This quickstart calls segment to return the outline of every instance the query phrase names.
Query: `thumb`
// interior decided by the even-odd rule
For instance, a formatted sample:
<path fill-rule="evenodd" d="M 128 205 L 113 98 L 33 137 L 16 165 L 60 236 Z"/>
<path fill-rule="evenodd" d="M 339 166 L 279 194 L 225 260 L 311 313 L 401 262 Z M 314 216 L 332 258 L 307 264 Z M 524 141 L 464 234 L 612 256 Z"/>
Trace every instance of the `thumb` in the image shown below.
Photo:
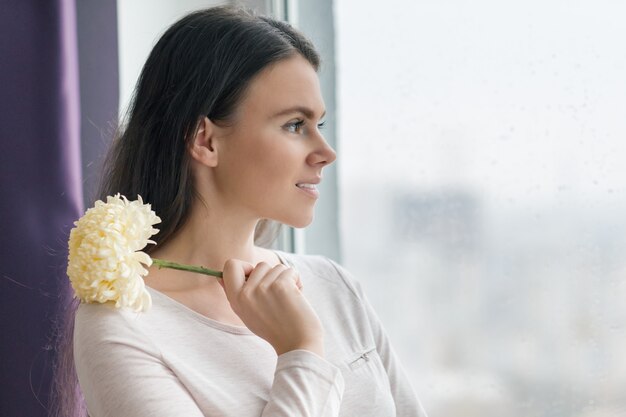
<path fill-rule="evenodd" d="M 235 259 L 228 259 L 224 265 L 223 272 L 223 278 L 220 280 L 228 299 L 233 294 L 238 293 L 245 282 L 247 276 L 254 270 L 254 266 L 246 262 Z"/>

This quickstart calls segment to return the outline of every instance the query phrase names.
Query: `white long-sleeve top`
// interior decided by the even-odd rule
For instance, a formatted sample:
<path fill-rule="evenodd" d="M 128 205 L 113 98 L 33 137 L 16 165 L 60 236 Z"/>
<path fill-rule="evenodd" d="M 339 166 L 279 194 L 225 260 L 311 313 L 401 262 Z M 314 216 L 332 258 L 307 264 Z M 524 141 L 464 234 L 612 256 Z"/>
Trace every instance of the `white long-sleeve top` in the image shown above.
<path fill-rule="evenodd" d="M 208 318 L 155 290 L 148 288 L 153 300 L 152 308 L 148 312 L 138 313 L 101 304 L 80 304 L 75 319 L 74 344 L 75 363 L 80 385 L 91 417 L 288 417 L 334 417 L 338 416 L 379 417 L 426 417 L 424 412 L 374 312 L 360 286 L 346 269 L 328 258 L 315 255 L 297 255 L 275 250 L 282 263 L 299 270 L 304 294 L 318 315 L 325 330 L 325 359 L 307 350 L 295 350 L 277 356 L 272 346 L 245 327 L 224 324 Z"/>

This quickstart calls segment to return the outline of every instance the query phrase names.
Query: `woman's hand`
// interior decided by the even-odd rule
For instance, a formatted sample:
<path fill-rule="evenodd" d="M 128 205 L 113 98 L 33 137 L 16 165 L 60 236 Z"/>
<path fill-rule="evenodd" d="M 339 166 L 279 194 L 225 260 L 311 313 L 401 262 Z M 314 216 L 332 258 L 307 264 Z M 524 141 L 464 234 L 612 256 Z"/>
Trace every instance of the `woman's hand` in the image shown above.
<path fill-rule="evenodd" d="M 254 266 L 246 262 L 230 259 L 224 264 L 222 284 L 231 307 L 251 331 L 271 344 L 278 355 L 296 349 L 306 349 L 323 357 L 323 329 L 318 317 L 300 290 L 302 285 L 296 270 L 281 264 L 272 268 L 269 264 L 262 262 Z"/>

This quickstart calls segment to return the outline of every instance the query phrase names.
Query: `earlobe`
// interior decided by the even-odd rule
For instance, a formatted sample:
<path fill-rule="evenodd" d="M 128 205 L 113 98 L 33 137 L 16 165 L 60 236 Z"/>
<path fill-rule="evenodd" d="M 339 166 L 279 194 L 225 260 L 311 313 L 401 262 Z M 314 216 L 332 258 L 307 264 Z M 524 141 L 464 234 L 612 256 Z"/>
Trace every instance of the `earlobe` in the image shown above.
<path fill-rule="evenodd" d="M 215 126 L 208 117 L 204 117 L 199 122 L 197 131 L 189 146 L 189 150 L 191 157 L 204 165 L 213 167 L 217 165 L 217 150 L 215 136 Z"/>

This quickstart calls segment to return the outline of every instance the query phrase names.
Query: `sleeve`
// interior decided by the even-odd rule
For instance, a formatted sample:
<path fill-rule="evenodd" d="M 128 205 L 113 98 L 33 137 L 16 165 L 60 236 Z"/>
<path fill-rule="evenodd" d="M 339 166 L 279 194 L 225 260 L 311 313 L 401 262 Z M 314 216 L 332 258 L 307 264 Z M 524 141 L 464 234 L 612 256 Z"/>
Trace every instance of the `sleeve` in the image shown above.
<path fill-rule="evenodd" d="M 312 352 L 305 350 L 295 350 L 281 354 L 278 358 L 274 382 L 270 394 L 270 399 L 263 413 L 263 417 L 283 417 L 294 416 L 311 417 L 315 416 L 326 417 L 334 417 L 338 416 L 344 389 L 344 381 L 340 370 L 334 365 Z"/>
<path fill-rule="evenodd" d="M 134 313 L 119 310 L 102 305 L 81 305 L 75 317 L 74 340 L 74 357 L 79 383 L 85 399 L 90 417 L 205 417 L 190 393 L 171 370 L 164 363 L 159 349 L 132 323 Z M 286 417 L 291 416 L 314 417 L 338 417 L 344 388 L 344 381 L 340 369 L 314 353 L 304 350 L 295 350 L 279 355 L 268 402 L 261 413 L 262 417 Z M 233 410 L 232 415 L 246 415 L 246 410 Z"/>
<path fill-rule="evenodd" d="M 85 305 L 81 304 L 75 317 L 74 340 L 74 357 L 77 374 L 90 417 L 180 417 L 204 417 L 189 393 L 172 372 L 160 361 L 160 352 L 147 339 L 138 334 L 125 318 L 126 313 L 103 305 Z"/>
<path fill-rule="evenodd" d="M 365 311 L 375 342 L 378 353 L 386 370 L 389 381 L 391 392 L 393 396 L 396 408 L 396 415 L 404 417 L 426 417 L 426 413 L 423 408 L 396 354 L 383 327 L 381 322 L 366 296 L 360 284 L 352 275 L 348 270 L 329 258 L 327 258 L 345 282 L 354 292 L 360 300 Z"/>

